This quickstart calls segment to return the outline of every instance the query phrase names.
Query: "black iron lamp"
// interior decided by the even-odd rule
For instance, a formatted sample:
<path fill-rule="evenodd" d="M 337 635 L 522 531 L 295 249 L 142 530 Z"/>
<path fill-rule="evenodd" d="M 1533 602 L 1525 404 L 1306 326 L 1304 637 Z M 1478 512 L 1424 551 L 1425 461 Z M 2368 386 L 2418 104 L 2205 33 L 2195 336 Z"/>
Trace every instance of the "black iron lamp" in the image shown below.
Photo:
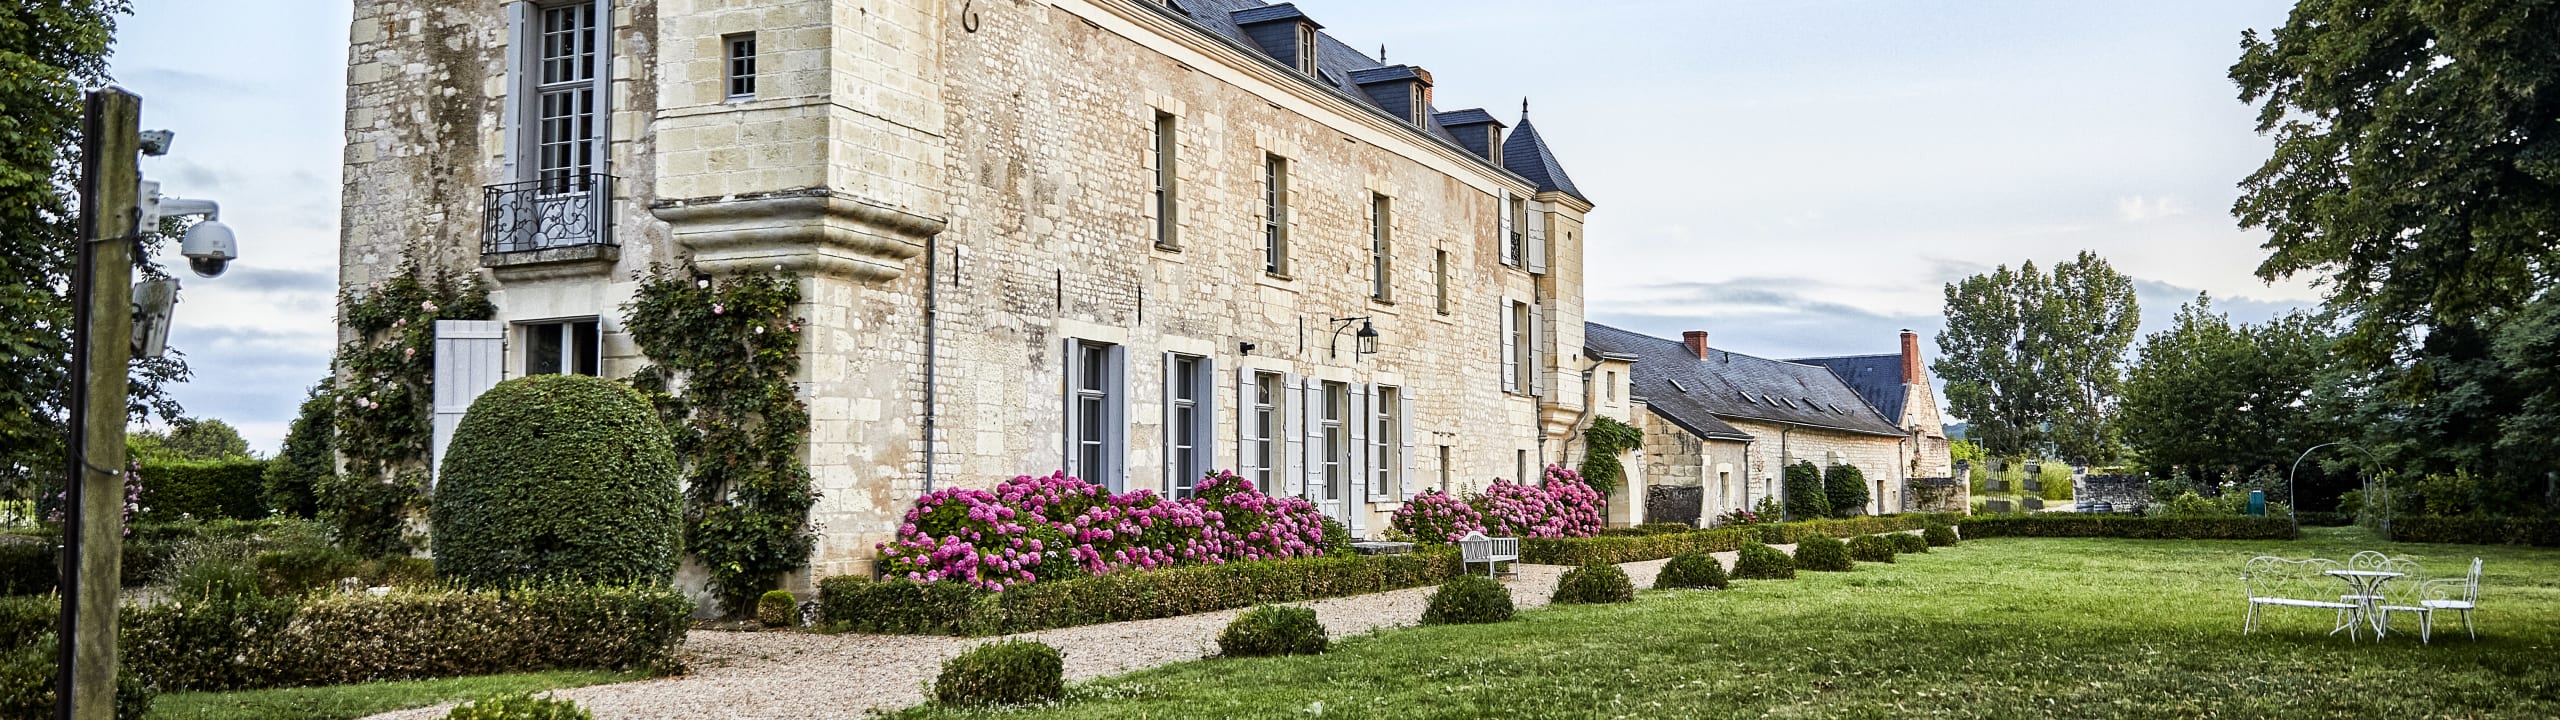
<path fill-rule="evenodd" d="M 1359 324 L 1357 331 L 1353 333 L 1355 340 L 1355 362 L 1358 356 L 1377 353 L 1379 334 L 1368 316 L 1341 318 L 1328 318 L 1337 325 L 1328 348 L 1328 357 L 1338 357 L 1338 344 L 1341 334 L 1355 322 Z"/>

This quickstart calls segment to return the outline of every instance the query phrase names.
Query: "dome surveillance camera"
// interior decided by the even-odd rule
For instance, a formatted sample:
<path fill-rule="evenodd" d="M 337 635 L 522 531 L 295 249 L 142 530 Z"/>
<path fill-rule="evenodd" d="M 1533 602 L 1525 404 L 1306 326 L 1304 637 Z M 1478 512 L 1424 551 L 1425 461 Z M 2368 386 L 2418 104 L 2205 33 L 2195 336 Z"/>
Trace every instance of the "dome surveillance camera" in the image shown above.
<path fill-rule="evenodd" d="M 228 263 L 237 258 L 236 241 L 232 230 L 217 220 L 208 219 L 189 228 L 184 235 L 181 247 L 181 254 L 187 258 L 190 268 L 199 276 L 210 278 L 221 275 L 227 268 Z"/>

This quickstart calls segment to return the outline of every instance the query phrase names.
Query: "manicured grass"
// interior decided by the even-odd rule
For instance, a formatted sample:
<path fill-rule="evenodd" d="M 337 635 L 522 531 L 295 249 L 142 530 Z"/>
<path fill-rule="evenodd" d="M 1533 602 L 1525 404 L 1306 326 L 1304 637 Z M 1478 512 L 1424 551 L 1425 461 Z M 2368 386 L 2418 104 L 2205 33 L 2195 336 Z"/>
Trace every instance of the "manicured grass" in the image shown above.
<path fill-rule="evenodd" d="M 158 695 L 147 717 L 151 720 L 341 720 L 379 713 L 493 695 L 582 686 L 638 679 L 644 676 L 588 671 L 562 671 L 319 687 L 272 689 L 231 692 L 190 692 Z"/>
<path fill-rule="evenodd" d="M 1840 573 L 1809 573 L 1794 581 L 1736 581 L 1731 591 L 1646 592 L 1633 604 L 1547 608 L 1499 625 L 1421 627 L 1349 639 L 1322 656 L 1205 660 L 1079 685 L 1061 705 L 1003 713 L 1006 718 L 1279 718 L 1283 717 L 1512 718 L 1729 717 L 1836 718 L 2256 717 L 2313 718 L 2560 718 L 2560 551 L 2505 547 L 2390 544 L 2354 528 L 2306 528 L 2298 541 L 2183 541 L 2095 539 L 1985 539 Z M 2434 576 L 2457 575 L 2475 554 L 2486 559 L 2481 640 L 2440 621 L 2434 645 L 2421 647 L 2414 631 L 2378 643 L 2328 636 L 2330 613 L 2275 610 L 2259 633 L 2241 636 L 2240 565 L 2256 554 L 2344 558 L 2363 548 L 2412 555 Z M 927 707 L 901 713 L 903 718 L 961 718 L 996 714 Z"/>

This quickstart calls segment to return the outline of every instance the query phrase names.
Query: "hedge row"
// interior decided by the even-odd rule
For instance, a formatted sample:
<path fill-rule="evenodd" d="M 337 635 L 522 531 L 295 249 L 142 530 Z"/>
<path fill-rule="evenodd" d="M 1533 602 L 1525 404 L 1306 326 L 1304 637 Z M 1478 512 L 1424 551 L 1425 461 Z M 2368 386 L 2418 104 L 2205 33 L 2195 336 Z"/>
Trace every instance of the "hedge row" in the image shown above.
<path fill-rule="evenodd" d="M 58 584 L 60 546 L 54 537 L 13 535 L 0 538 L 0 596 L 34 595 L 54 592 Z M 122 544 L 121 580 L 124 587 L 144 585 L 164 568 L 176 549 L 172 543 L 129 540 Z"/>
<path fill-rule="evenodd" d="M 1933 524 L 1954 524 L 1964 516 L 1952 513 L 1911 513 L 1897 515 L 1814 520 L 1667 533 L 1612 534 L 1586 538 L 1521 538 L 1522 563 L 1580 566 L 1593 563 L 1624 563 L 1668 558 L 1683 552 L 1725 552 L 1738 550 L 1745 542 L 1756 541 L 1772 544 L 1794 544 L 1810 536 L 1850 537 L 1921 529 Z"/>
<path fill-rule="evenodd" d="M 2334 512 L 2296 512 L 2295 517 L 2300 525 L 2334 527 L 2354 525 L 2354 517 L 2346 513 Z"/>
<path fill-rule="evenodd" d="M 162 691 L 296 687 L 570 669 L 671 670 L 695 604 L 671 588 L 557 586 L 488 593 L 449 590 L 371 594 L 330 594 L 278 599 L 256 597 L 171 599 L 147 605 L 126 605 L 122 611 L 120 649 L 132 673 Z M 0 601 L 0 652 L 49 641 L 54 614 L 53 595 Z"/>
<path fill-rule="evenodd" d="M 2296 533 L 2291 520 L 2283 518 L 2204 516 L 2168 516 L 2154 517 L 2053 513 L 2053 514 L 1978 516 L 1962 520 L 1958 528 L 1966 539 L 1990 537 L 2102 537 L 2151 539 L 2295 539 Z"/>
<path fill-rule="evenodd" d="M 819 582 L 822 620 L 837 629 L 872 633 L 986 636 L 1101 623 L 1170 617 L 1265 604 L 1371 593 L 1437 584 L 1460 573 L 1460 562 L 1452 549 L 1428 549 L 1414 554 L 1373 556 L 1351 555 L 1197 565 L 1038 582 L 997 593 L 948 582 L 921 583 L 900 579 L 875 581 L 853 576 L 830 577 Z"/>
<path fill-rule="evenodd" d="M 2397 542 L 2475 544 L 2490 545 L 2523 545 L 2541 547 L 2560 547 L 2560 519 L 2413 516 L 2393 518 L 2390 522 L 2390 540 Z"/>
<path fill-rule="evenodd" d="M 264 518 L 270 514 L 264 500 L 266 460 L 231 460 L 227 461 L 183 461 L 149 462 L 140 465 L 139 476 L 144 493 L 140 504 L 145 508 L 138 519 L 156 521 L 232 519 L 249 520 Z"/>

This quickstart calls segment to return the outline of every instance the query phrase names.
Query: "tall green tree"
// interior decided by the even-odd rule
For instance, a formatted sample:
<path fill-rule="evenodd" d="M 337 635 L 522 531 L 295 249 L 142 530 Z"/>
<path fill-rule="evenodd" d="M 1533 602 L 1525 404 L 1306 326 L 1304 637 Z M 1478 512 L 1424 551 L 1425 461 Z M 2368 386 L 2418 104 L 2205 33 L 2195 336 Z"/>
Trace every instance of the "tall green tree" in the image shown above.
<path fill-rule="evenodd" d="M 2114 461 L 2119 444 L 2112 425 L 2122 381 L 2123 356 L 2134 337 L 2139 313 L 2131 281 L 2096 254 L 2085 251 L 2045 275 L 2030 261 L 2013 271 L 2005 266 L 1946 286 L 1946 329 L 1936 336 L 1941 355 L 1931 366 L 1945 382 L 1950 412 L 1968 421 L 1967 434 L 1992 454 L 2004 456 L 2055 454 L 2071 462 L 2096 463 Z"/>
<path fill-rule="evenodd" d="M 166 432 L 147 430 L 128 433 L 128 445 L 132 459 L 145 462 L 246 460 L 252 458 L 246 440 L 228 423 L 218 419 L 182 418 L 172 422 L 172 428 Z"/>
<path fill-rule="evenodd" d="M 2164 477 L 2177 467 L 2199 480 L 2235 479 L 2266 468 L 2284 469 L 2302 450 L 2344 438 L 2323 409 L 2319 393 L 2333 363 L 2331 321 L 2324 315 L 2297 312 L 2259 324 L 2233 324 L 2225 314 L 2213 312 L 2209 297 L 2200 294 L 2195 301 L 2181 307 L 2171 328 L 2147 336 L 2129 370 L 2119 425 L 2144 467 Z"/>
<path fill-rule="evenodd" d="M 70 279 L 78 230 L 75 204 L 76 150 L 83 90 L 106 82 L 106 60 L 116 18 L 130 11 L 125 0 L 23 0 L 0 7 L 0 107 L 7 110 L 0 124 L 0 494 L 27 496 L 38 486 L 59 483 L 70 385 L 71 318 Z M 173 359 L 136 361 L 129 395 L 135 420 L 153 414 L 176 419 L 180 410 L 161 388 L 185 377 L 184 365 Z M 147 275 L 155 270 L 140 252 L 136 259 Z"/>
<path fill-rule="evenodd" d="M 2352 322 L 2341 349 L 2370 368 L 2387 366 L 2420 349 L 2433 329 L 2461 325 L 2523 304 L 2539 290 L 2560 283 L 2560 3 L 2487 0 L 2301 0 L 2285 24 L 2269 33 L 2244 32 L 2241 59 L 2229 70 L 2242 101 L 2259 106 L 2257 129 L 2275 140 L 2269 160 L 2244 180 L 2233 213 L 2245 227 L 2267 230 L 2269 256 L 2257 270 L 2269 281 L 2305 273 L 2317 278 Z M 2427 389 L 2427 377 L 2403 377 L 2406 392 Z"/>
<path fill-rule="evenodd" d="M 335 407 L 331 379 L 325 378 L 310 389 L 289 429 L 278 454 L 268 466 L 263 477 L 266 503 L 277 513 L 304 518 L 316 517 L 318 509 L 318 488 L 335 477 L 336 448 L 335 437 Z"/>

